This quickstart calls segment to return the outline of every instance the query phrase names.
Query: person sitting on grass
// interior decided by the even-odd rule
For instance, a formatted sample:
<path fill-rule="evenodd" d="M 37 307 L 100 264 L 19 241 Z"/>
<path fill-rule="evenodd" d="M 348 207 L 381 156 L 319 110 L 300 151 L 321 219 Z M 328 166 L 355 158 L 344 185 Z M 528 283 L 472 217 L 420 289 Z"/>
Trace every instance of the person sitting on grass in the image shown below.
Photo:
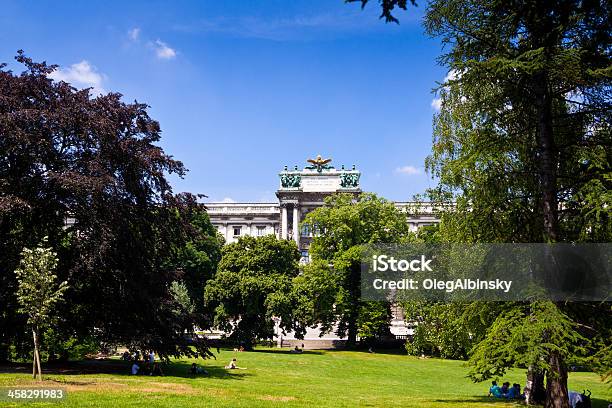
<path fill-rule="evenodd" d="M 516 383 L 514 383 L 512 387 L 513 388 L 510 388 L 506 396 L 506 398 L 511 399 L 523 399 L 524 397 L 525 396 L 521 394 L 521 389 L 520 384 Z"/>
<path fill-rule="evenodd" d="M 189 374 L 193 376 L 195 376 L 199 374 L 208 375 L 208 372 L 203 368 L 197 366 L 196 363 L 192 363 L 192 364 L 189 370 Z"/>
<path fill-rule="evenodd" d="M 302 349 L 301 351 L 298 346 L 294 346 L 296 347 L 292 350 L 291 349 L 291 353 L 302 353 Z"/>
<path fill-rule="evenodd" d="M 225 368 L 228 369 L 237 369 L 236 358 L 233 358 L 230 362 Z"/>
<path fill-rule="evenodd" d="M 509 387 L 509 389 L 505 396 L 508 399 L 517 399 L 520 394 L 520 387 L 518 384 L 514 383 L 510 389 Z M 517 391 L 517 387 L 518 385 L 519 389 Z"/>
<path fill-rule="evenodd" d="M 506 397 L 507 397 L 508 394 L 510 389 L 510 384 L 509 382 L 505 382 L 502 384 L 501 391 L 503 396 Z"/>
<path fill-rule="evenodd" d="M 140 369 L 140 365 L 139 367 L 137 360 L 136 362 L 135 360 L 131 368 L 131 374 L 133 375 L 137 375 Z"/>
<path fill-rule="evenodd" d="M 494 380 L 489 390 L 488 396 L 492 396 L 496 398 L 502 398 L 503 396 L 503 394 L 500 387 L 498 386 L 496 381 Z"/>
<path fill-rule="evenodd" d="M 237 364 L 237 359 L 235 358 L 233 358 L 230 362 L 228 366 L 225 366 L 226 369 L 245 369 L 247 368 L 238 367 Z"/>

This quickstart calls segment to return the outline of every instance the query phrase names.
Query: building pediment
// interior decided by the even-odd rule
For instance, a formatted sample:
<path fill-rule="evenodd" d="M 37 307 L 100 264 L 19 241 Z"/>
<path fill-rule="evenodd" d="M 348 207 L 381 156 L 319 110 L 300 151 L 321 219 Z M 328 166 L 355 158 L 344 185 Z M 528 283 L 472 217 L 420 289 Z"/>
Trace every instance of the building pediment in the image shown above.
<path fill-rule="evenodd" d="M 346 169 L 343 164 L 339 170 L 330 164 L 332 159 L 324 159 L 319 155 L 314 159 L 307 159 L 309 165 L 300 170 L 296 165 L 293 170 L 289 170 L 287 166 L 279 174 L 279 188 L 277 193 L 293 192 L 310 193 L 324 193 L 351 192 L 360 192 L 360 178 L 361 174 L 353 164 L 352 169 Z"/>

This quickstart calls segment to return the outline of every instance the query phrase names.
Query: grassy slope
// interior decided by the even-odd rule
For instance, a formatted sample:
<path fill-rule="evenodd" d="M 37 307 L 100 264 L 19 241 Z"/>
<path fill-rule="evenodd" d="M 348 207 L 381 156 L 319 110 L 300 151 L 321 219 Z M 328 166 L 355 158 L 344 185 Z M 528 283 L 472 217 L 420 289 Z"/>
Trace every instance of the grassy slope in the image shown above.
<path fill-rule="evenodd" d="M 465 378 L 466 370 L 462 362 L 432 359 L 424 359 L 388 354 L 371 354 L 359 352 L 308 352 L 298 355 L 266 349 L 255 352 L 236 353 L 222 350 L 218 360 L 206 361 L 204 365 L 211 373 L 211 377 L 187 378 L 186 371 L 192 360 L 178 360 L 167 368 L 165 377 L 135 377 L 127 375 L 129 367 L 126 362 L 125 374 L 108 374 L 46 375 L 46 386 L 60 385 L 68 388 L 69 398 L 60 405 L 74 407 L 149 407 L 153 406 L 226 407 L 276 406 L 301 407 L 331 406 L 336 407 L 368 406 L 375 407 L 401 406 L 408 407 L 509 407 L 515 405 L 486 398 L 487 384 L 474 384 Z M 607 406 L 606 400 L 612 400 L 612 392 L 609 387 L 601 383 L 596 375 L 589 373 L 571 373 L 570 378 L 570 389 L 590 388 L 595 398 L 594 408 Z M 0 385 L 32 385 L 31 378 L 24 374 L 0 374 Z M 233 356 L 237 356 L 239 365 L 248 369 L 228 372 L 222 368 Z M 524 372 L 515 370 L 503 380 L 524 383 Z M 42 403 L 35 406 L 60 406 L 56 403 Z"/>

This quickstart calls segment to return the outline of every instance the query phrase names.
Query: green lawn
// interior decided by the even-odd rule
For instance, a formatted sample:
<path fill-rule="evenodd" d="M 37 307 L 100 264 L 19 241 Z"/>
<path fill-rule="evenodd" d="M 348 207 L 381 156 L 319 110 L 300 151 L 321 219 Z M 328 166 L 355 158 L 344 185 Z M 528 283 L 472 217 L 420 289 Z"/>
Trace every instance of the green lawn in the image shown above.
<path fill-rule="evenodd" d="M 103 407 L 249 407 L 256 406 L 319 407 L 323 406 L 338 407 L 369 406 L 374 407 L 511 407 L 515 404 L 492 400 L 486 397 L 488 384 L 474 384 L 465 378 L 466 370 L 462 362 L 436 359 L 420 359 L 403 355 L 340 351 L 313 351 L 302 354 L 293 354 L 272 349 L 259 349 L 258 351 L 238 353 L 223 349 L 217 360 L 207 360 L 203 364 L 210 373 L 209 377 L 190 378 L 186 375 L 188 367 L 192 361 L 202 364 L 202 360 L 176 360 L 166 370 L 166 377 L 128 376 L 129 366 L 125 363 L 125 371 L 112 374 L 82 373 L 46 374 L 45 386 L 65 386 L 69 394 L 67 400 L 61 403 L 37 403 L 36 406 Z M 590 388 L 595 399 L 593 407 L 607 407 L 606 401 L 612 400 L 612 390 L 600 382 L 597 375 L 590 373 L 570 373 L 570 389 Z M 7 373 L 4 369 L 0 375 L 0 386 L 35 384 L 25 372 Z M 524 384 L 524 372 L 515 370 L 503 380 Z M 238 360 L 238 365 L 248 369 L 228 371 L 222 368 L 234 355 Z M 106 370 L 119 362 L 100 363 L 100 369 Z M 24 406 L 6 403 L 2 406 Z"/>

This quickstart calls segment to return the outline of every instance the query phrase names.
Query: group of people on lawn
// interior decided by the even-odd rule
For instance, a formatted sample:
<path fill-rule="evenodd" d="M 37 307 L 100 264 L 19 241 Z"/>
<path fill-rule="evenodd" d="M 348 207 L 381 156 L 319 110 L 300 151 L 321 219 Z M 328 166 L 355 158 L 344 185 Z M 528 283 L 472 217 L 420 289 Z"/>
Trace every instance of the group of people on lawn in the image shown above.
<path fill-rule="evenodd" d="M 520 385 L 516 383 L 510 388 L 510 382 L 504 382 L 500 388 L 496 381 L 492 381 L 492 384 L 489 390 L 489 395 L 497 398 L 516 399 L 525 399 L 525 395 L 521 391 Z M 571 408 L 590 408 L 591 406 L 590 391 L 585 391 L 581 394 L 574 391 L 569 391 L 568 394 L 569 401 Z"/>
<path fill-rule="evenodd" d="M 140 353 L 136 352 L 133 357 L 128 355 L 130 354 L 126 351 L 122 357 L 123 359 L 128 360 L 133 358 L 133 363 L 131 367 L 131 375 L 141 375 L 160 376 L 164 375 L 163 371 L 159 363 L 155 359 L 155 353 L 152 351 L 148 353 L 143 353 L 143 358 L 141 362 L 140 357 Z"/>
<path fill-rule="evenodd" d="M 140 358 L 140 352 L 138 351 L 132 355 L 126 350 L 120 358 L 126 361 L 133 361 L 131 368 L 131 375 L 139 375 L 162 376 L 164 375 L 163 371 L 159 363 L 155 359 L 155 355 L 153 351 L 146 353 L 146 352 L 142 354 L 142 361 Z M 189 373 L 191 376 L 202 375 L 209 375 L 208 371 L 194 363 L 193 362 L 189 369 Z M 237 359 L 233 358 L 227 366 L 224 367 L 227 369 L 247 369 L 237 366 Z"/>
<path fill-rule="evenodd" d="M 501 387 L 497 385 L 497 381 L 492 381 L 492 384 L 489 390 L 489 396 L 492 396 L 496 398 L 517 399 L 523 399 L 526 397 L 521 392 L 520 384 L 514 383 L 511 388 L 509 382 L 504 382 Z"/>

